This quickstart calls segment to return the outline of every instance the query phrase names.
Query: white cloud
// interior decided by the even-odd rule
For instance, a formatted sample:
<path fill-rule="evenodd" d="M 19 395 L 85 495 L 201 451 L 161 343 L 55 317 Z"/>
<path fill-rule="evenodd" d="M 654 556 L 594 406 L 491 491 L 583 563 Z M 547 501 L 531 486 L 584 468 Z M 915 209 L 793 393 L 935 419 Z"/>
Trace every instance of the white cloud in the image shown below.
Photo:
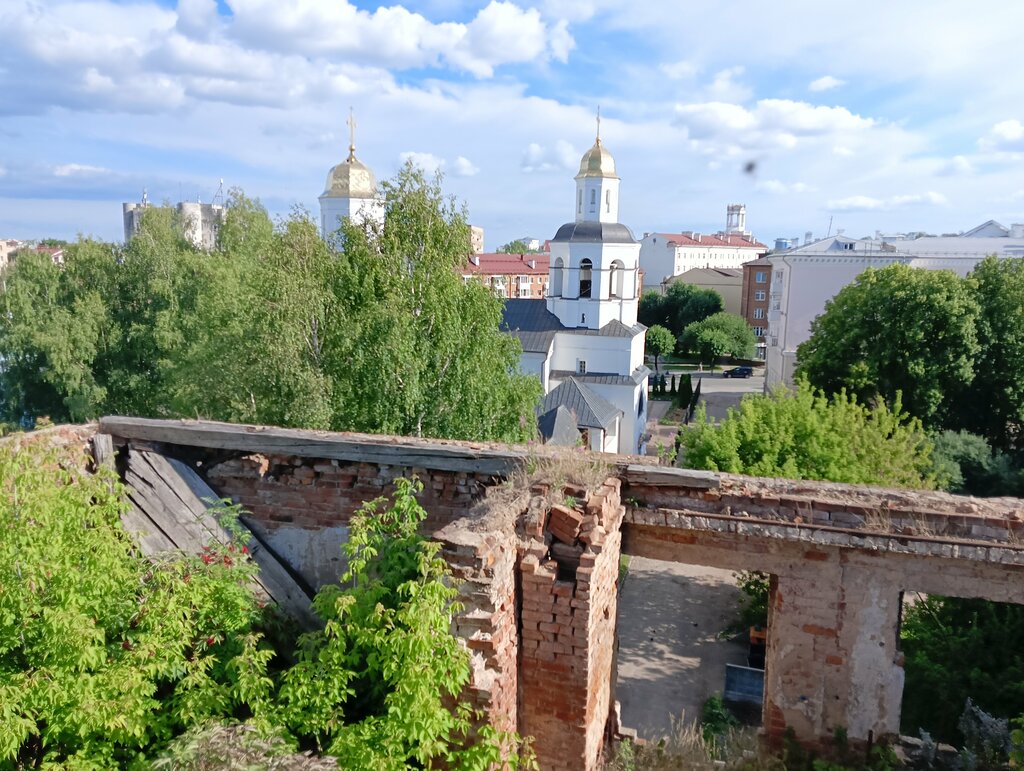
<path fill-rule="evenodd" d="M 736 81 L 746 70 L 741 66 L 735 66 L 718 71 L 714 76 L 710 85 L 706 88 L 707 100 L 721 102 L 744 102 L 752 96 L 752 89 Z"/>
<path fill-rule="evenodd" d="M 678 80 L 691 79 L 697 75 L 699 68 L 693 63 L 689 61 L 683 60 L 678 62 L 661 64 L 659 68 L 662 73 L 667 77 L 673 80 Z"/>
<path fill-rule="evenodd" d="M 1024 125 L 1018 119 L 1009 119 L 997 122 L 979 142 L 981 149 L 992 150 L 999 152 L 1024 152 Z"/>
<path fill-rule="evenodd" d="M 457 156 L 452 165 L 452 172 L 455 176 L 464 177 L 472 177 L 479 173 L 480 169 L 476 166 L 468 159 L 462 156 Z"/>
<path fill-rule="evenodd" d="M 836 88 L 845 84 L 845 81 L 836 78 L 830 75 L 826 75 L 812 81 L 808 86 L 809 90 L 813 92 L 820 92 Z"/>
<path fill-rule="evenodd" d="M 447 65 L 480 77 L 490 77 L 497 65 L 551 59 L 565 61 L 574 44 L 565 23 L 546 24 L 537 9 L 525 9 L 504 0 L 491 0 L 468 24 L 452 22 L 433 23 L 400 5 L 379 7 L 371 13 L 360 9 L 346 0 L 330 3 L 319 0 L 295 0 L 286 4 L 275 0 L 227 0 L 233 14 L 229 32 L 247 44 L 271 51 L 338 56 L 357 62 L 373 63 L 399 69 Z"/>
<path fill-rule="evenodd" d="M 418 167 L 428 174 L 432 174 L 443 169 L 446 165 L 444 159 L 428 152 L 405 151 L 399 154 L 399 158 L 401 165 L 411 160 L 414 165 Z"/>
<path fill-rule="evenodd" d="M 801 182 L 790 183 L 788 184 L 776 179 L 771 179 L 758 182 L 756 186 L 758 190 L 773 194 L 800 193 L 814 192 L 815 188 L 808 184 Z"/>
<path fill-rule="evenodd" d="M 876 120 L 856 115 L 843 107 L 814 106 L 808 103 L 779 99 L 761 99 L 751 108 L 727 102 L 711 102 L 677 105 L 675 109 L 677 123 L 686 129 L 688 137 L 717 151 L 769 149 L 792 149 L 802 141 L 811 138 L 862 134 L 875 126 Z"/>
<path fill-rule="evenodd" d="M 941 176 L 961 176 L 974 173 L 975 169 L 973 164 L 970 159 L 962 155 L 956 155 L 941 164 L 936 173 Z"/>
<path fill-rule="evenodd" d="M 828 210 L 838 212 L 850 212 L 883 211 L 916 205 L 943 206 L 949 202 L 943 194 L 932 191 L 924 193 L 894 196 L 887 198 L 878 198 L 862 195 L 857 195 L 828 201 L 826 206 Z"/>
<path fill-rule="evenodd" d="M 102 167 L 82 164 L 71 163 L 53 167 L 53 174 L 58 177 L 91 176 L 110 173 L 110 170 Z"/>
<path fill-rule="evenodd" d="M 832 148 L 833 155 L 840 157 L 850 157 L 854 155 L 854 151 L 848 147 L 839 145 Z"/>
<path fill-rule="evenodd" d="M 522 155 L 521 168 L 524 172 L 570 171 L 575 169 L 581 155 L 567 142 L 559 139 L 552 147 L 546 147 L 536 143 L 530 143 Z"/>

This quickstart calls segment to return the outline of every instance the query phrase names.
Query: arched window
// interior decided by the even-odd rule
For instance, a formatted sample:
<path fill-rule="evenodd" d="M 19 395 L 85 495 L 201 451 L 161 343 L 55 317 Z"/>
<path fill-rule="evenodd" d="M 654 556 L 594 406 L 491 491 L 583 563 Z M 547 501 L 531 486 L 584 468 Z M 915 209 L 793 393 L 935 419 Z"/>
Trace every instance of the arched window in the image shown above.
<path fill-rule="evenodd" d="M 585 259 L 580 262 L 579 298 L 590 298 L 592 290 L 592 263 L 590 259 Z"/>
<path fill-rule="evenodd" d="M 564 264 L 562 258 L 557 258 L 555 262 L 554 267 L 551 273 L 550 296 L 562 296 L 563 272 Z"/>
<path fill-rule="evenodd" d="M 590 203 L 592 207 L 596 204 L 596 189 L 591 189 L 591 198 Z"/>
<path fill-rule="evenodd" d="M 578 192 L 578 213 L 582 213 L 583 192 L 581 188 Z"/>
<path fill-rule="evenodd" d="M 605 201 L 606 205 L 606 212 L 610 214 L 611 198 L 611 193 L 610 189 L 606 191 Z"/>
<path fill-rule="evenodd" d="M 609 296 L 615 298 L 619 298 L 623 297 L 624 272 L 624 266 L 623 262 L 619 260 L 615 260 L 611 264 L 609 271 Z"/>

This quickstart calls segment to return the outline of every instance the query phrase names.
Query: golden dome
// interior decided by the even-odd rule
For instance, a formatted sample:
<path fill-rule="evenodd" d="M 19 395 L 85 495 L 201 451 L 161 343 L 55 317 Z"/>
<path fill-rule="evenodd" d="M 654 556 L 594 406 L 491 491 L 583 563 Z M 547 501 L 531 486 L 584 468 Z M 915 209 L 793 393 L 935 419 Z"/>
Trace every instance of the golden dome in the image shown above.
<path fill-rule="evenodd" d="M 579 173 L 576 178 L 587 177 L 597 177 L 616 178 L 614 159 L 610 153 L 603 145 L 599 136 L 592 147 L 582 156 Z"/>
<path fill-rule="evenodd" d="M 354 148 L 350 148 L 349 157 L 343 162 L 333 167 L 328 173 L 323 197 L 350 198 L 375 198 L 377 194 L 377 187 L 374 174 L 366 165 L 356 159 L 354 153 Z"/>

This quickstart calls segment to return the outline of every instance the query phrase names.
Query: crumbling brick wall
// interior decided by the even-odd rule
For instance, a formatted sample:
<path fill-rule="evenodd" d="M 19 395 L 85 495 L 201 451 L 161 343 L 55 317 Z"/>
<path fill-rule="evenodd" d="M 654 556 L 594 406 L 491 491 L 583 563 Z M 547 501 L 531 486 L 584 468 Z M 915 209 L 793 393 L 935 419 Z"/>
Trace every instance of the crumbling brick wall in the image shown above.
<path fill-rule="evenodd" d="M 597 764 L 614 699 L 613 688 L 617 586 L 623 509 L 619 499 L 619 480 L 611 479 L 588 499 L 580 489 L 577 506 L 534 504 L 525 523 L 525 554 L 521 562 L 522 586 L 520 690 L 521 700 L 520 732 L 534 737 L 538 759 L 543 769 L 593 769 Z"/>
<path fill-rule="evenodd" d="M 494 482 L 489 476 L 463 472 L 430 470 L 414 467 L 390 466 L 293 456 L 248 455 L 212 465 L 204 471 L 208 482 L 220 493 L 237 501 L 258 521 L 271 528 L 287 525 L 292 527 L 315 528 L 348 523 L 351 517 L 364 503 L 393 492 L 395 478 L 416 476 L 425 487 L 418 499 L 430 515 L 425 527 L 428 531 L 439 529 L 464 513 L 480 496 L 485 486 Z"/>
<path fill-rule="evenodd" d="M 523 460 L 523 448 L 341 435 L 186 422 L 103 419 L 116 443 L 148 441 L 246 454 L 202 468 L 215 490 L 238 499 L 266 527 L 280 533 L 343 528 L 362 501 L 388 494 L 396 476 L 416 472 L 427 486 L 421 498 L 462 586 L 466 609 L 455 624 L 473 655 L 472 699 L 495 723 L 535 737 L 541 768 L 595 769 L 614 703 L 614 639 L 619 547 L 629 553 L 730 569 L 759 570 L 773 574 L 764 712 L 768 737 L 777 740 L 788 728 L 807 744 L 825 740 L 841 726 L 852 739 L 883 736 L 898 729 L 902 674 L 897 637 L 900 592 L 907 590 L 1024 603 L 1024 503 L 1016 500 L 978 500 L 945 495 L 800 481 L 771 480 L 642 466 L 622 467 L 619 477 L 587 497 L 584 490 L 565 491 L 578 502 L 549 506 L 541 494 L 532 498 L 517 530 L 479 525 L 487 512 L 473 508 L 504 464 Z M 265 451 L 258 443 L 268 441 L 331 448 L 349 460 Z M 465 468 L 479 469 L 477 454 L 487 456 L 487 473 L 445 471 L 455 459 Z M 379 459 L 405 456 L 417 458 L 404 465 Z M 376 453 L 377 463 L 354 460 L 363 452 Z M 632 504 L 624 515 L 619 494 Z"/>

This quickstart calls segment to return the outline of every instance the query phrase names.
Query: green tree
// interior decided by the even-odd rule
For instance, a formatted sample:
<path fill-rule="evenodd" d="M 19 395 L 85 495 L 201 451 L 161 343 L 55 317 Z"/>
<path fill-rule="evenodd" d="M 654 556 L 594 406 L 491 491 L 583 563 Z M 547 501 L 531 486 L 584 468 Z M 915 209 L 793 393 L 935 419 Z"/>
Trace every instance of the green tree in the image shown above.
<path fill-rule="evenodd" d="M 518 372 L 519 342 L 499 331 L 502 302 L 476 281 L 464 286 L 460 276 L 469 231 L 464 211 L 442 195 L 439 180 L 429 184 L 419 172 L 407 166 L 394 181 L 383 183 L 387 223 L 347 222 L 340 231 L 340 252 L 322 240 L 309 214 L 298 210 L 276 228 L 258 203 L 233 190 L 217 251 L 198 252 L 183 238 L 174 210 L 157 207 L 146 211 L 139 230 L 124 248 L 87 241 L 70 246 L 63 270 L 38 254 L 5 271 L 0 304 L 0 401 L 7 421 L 50 414 L 55 421 L 84 420 L 108 413 L 161 417 L 186 416 L 302 427 L 472 439 L 524 440 L 532 436 L 540 382 Z"/>
<path fill-rule="evenodd" d="M 685 328 L 679 342 L 681 348 L 698 357 L 701 362 L 713 364 L 722 356 L 727 355 L 742 358 L 748 358 L 754 354 L 756 339 L 743 317 L 725 312 L 718 312 L 700 321 L 692 323 Z"/>
<path fill-rule="evenodd" d="M 676 339 L 668 329 L 659 325 L 654 325 L 647 330 L 646 339 L 646 354 L 654 356 L 655 361 L 656 371 L 659 371 L 659 357 L 666 354 L 674 351 L 676 346 Z"/>
<path fill-rule="evenodd" d="M 902 412 L 898 398 L 892 410 L 883 403 L 871 409 L 844 391 L 829 397 L 801 382 L 795 392 L 779 389 L 767 396 L 749 395 L 718 424 L 710 423 L 701 408 L 691 426 L 683 429 L 679 439 L 686 467 L 744 474 L 930 489 L 934 488 L 932 446 L 919 421 Z"/>
<path fill-rule="evenodd" d="M 264 656 L 250 630 L 261 613 L 250 587 L 254 568 L 235 545 L 210 549 L 200 557 L 179 555 L 150 560 L 142 557 L 120 523 L 124 491 L 113 472 L 84 473 L 85 457 L 31 443 L 25 447 L 0 446 L 0 587 L 0 767 L 116 768 L 125 766 L 187 727 L 213 717 L 226 717 L 241 704 L 245 673 L 252 658 Z"/>
<path fill-rule="evenodd" d="M 527 243 L 527 242 L 521 239 L 517 239 L 498 247 L 498 253 L 512 253 L 516 254 L 533 253 L 539 251 L 530 248 Z"/>
<path fill-rule="evenodd" d="M 1014 495 L 1019 495 L 1021 491 L 1021 475 L 1009 456 L 999 450 L 993 450 L 985 438 L 965 431 L 947 431 L 938 432 L 933 438 L 935 449 L 933 454 L 937 477 L 947 479 L 945 487 L 950 492 L 984 497 Z"/>
<path fill-rule="evenodd" d="M 957 420 L 957 398 L 974 379 L 980 349 L 976 329 L 980 308 L 969 283 L 950 271 L 917 270 L 900 264 L 880 269 L 868 269 L 827 303 L 824 312 L 812 322 L 810 338 L 798 347 L 799 370 L 815 386 L 833 394 L 844 388 L 866 403 L 880 398 L 892 405 L 900 392 L 904 408 L 928 427 L 946 427 Z"/>
<path fill-rule="evenodd" d="M 1024 656 L 1019 642 L 1024 634 L 1024 606 L 967 599 L 931 596 L 920 597 L 906 608 L 901 629 L 901 645 L 905 659 L 905 681 L 901 725 L 903 733 L 915 734 L 922 727 L 939 740 L 961 745 L 963 739 L 957 723 L 968 698 L 993 716 L 1007 718 L 1024 714 Z"/>
<path fill-rule="evenodd" d="M 1023 449 L 1024 423 L 1024 259 L 1000 259 L 991 256 L 977 265 L 969 278 L 980 307 L 977 329 L 980 348 L 976 361 L 973 382 L 961 398 L 970 401 L 981 399 L 984 403 L 985 409 L 964 409 L 960 411 L 966 428 L 985 437 L 997 449 L 1018 451 Z"/>
<path fill-rule="evenodd" d="M 660 325 L 666 327 L 677 339 L 689 324 L 702 320 L 722 310 L 722 297 L 712 289 L 701 288 L 680 282 L 672 283 L 664 295 L 654 290 L 644 292 L 639 303 L 638 320 L 646 326 Z"/>

